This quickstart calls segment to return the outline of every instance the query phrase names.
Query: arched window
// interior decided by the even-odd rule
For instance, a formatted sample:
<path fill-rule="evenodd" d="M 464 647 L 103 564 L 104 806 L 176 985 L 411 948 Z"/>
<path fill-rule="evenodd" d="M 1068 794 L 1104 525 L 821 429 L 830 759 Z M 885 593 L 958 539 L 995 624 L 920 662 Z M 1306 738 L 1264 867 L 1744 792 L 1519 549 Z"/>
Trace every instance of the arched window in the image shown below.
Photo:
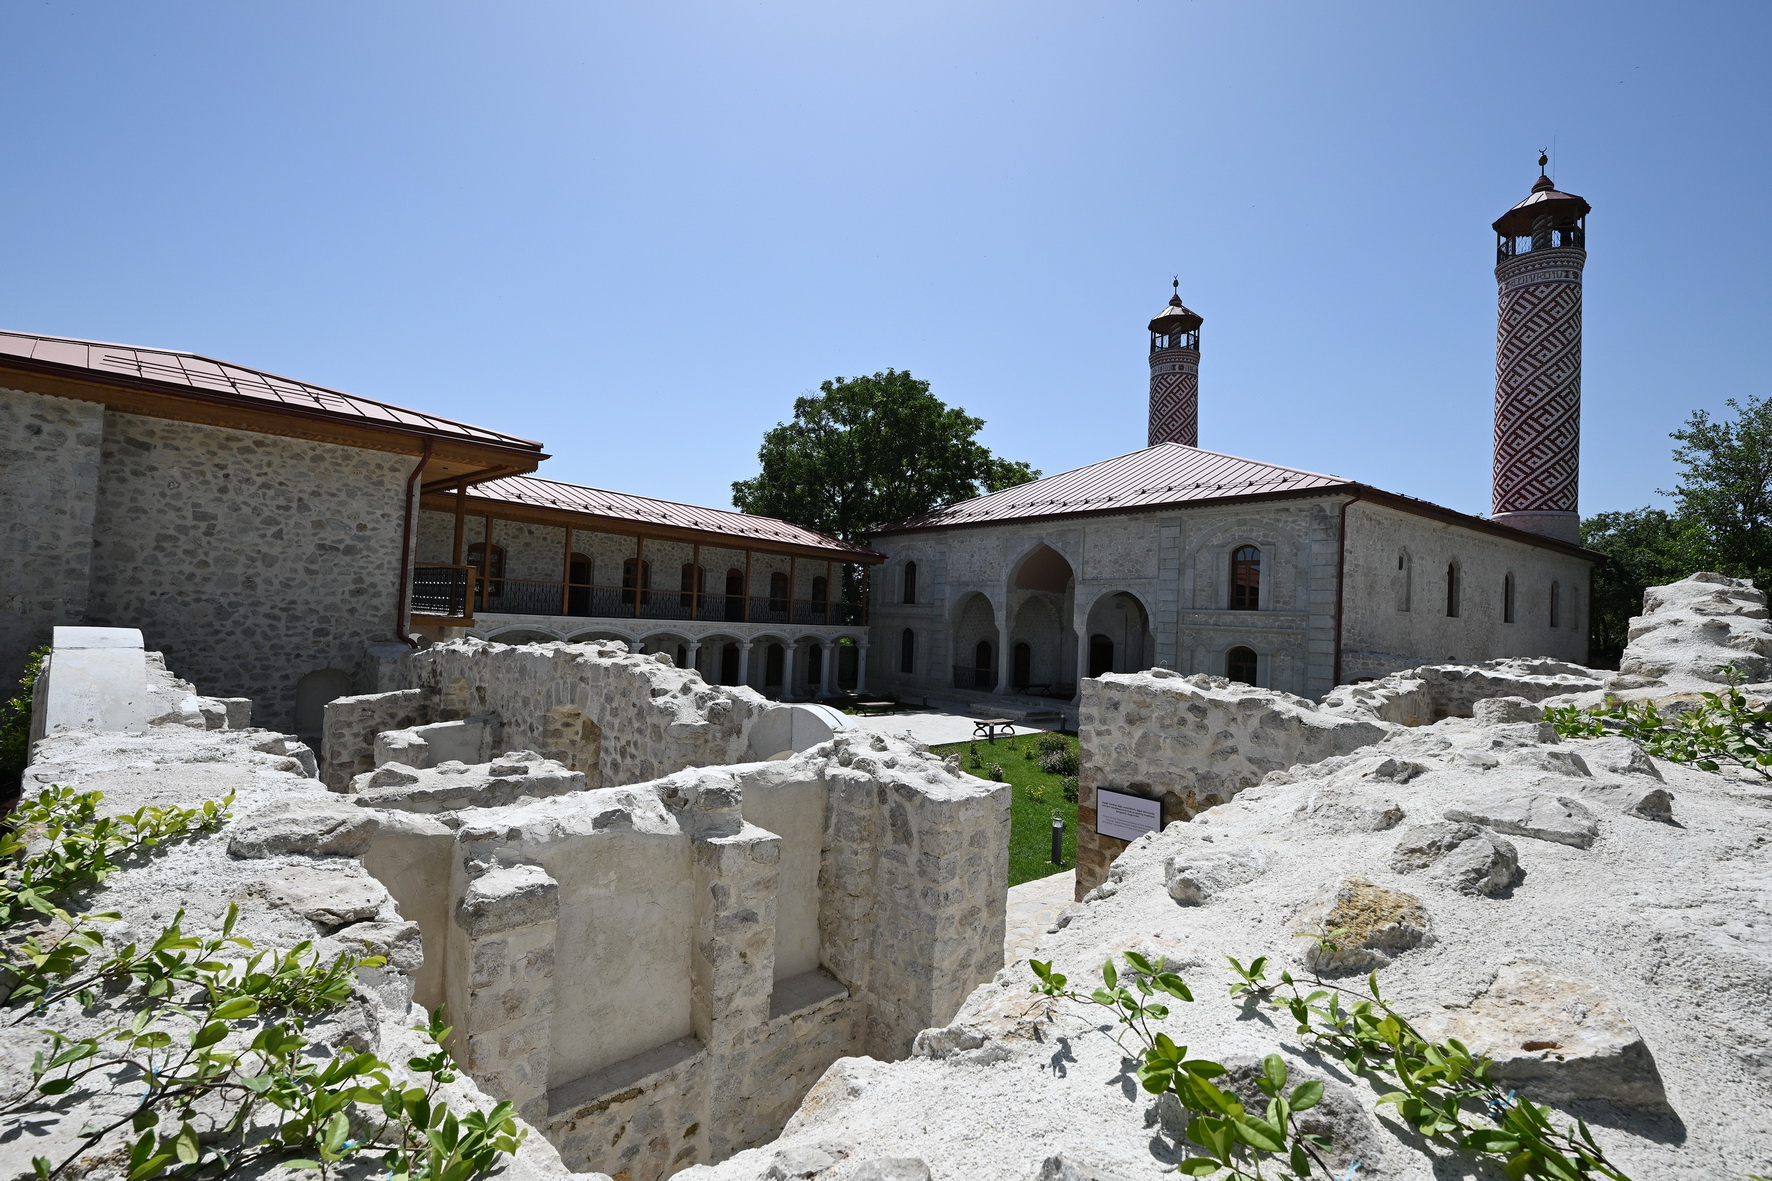
<path fill-rule="evenodd" d="M 466 560 L 467 564 L 476 568 L 482 588 L 482 600 L 500 598 L 504 589 L 505 551 L 503 547 L 495 544 L 490 546 L 483 542 L 474 542 L 468 546 Z"/>
<path fill-rule="evenodd" d="M 1258 548 L 1251 546 L 1243 546 L 1234 551 L 1231 561 L 1230 610 L 1258 610 L 1260 606 L 1261 555 Z"/>
<path fill-rule="evenodd" d="M 917 600 L 917 566 L 914 560 L 906 563 L 903 569 L 903 589 L 902 602 L 906 604 L 915 604 Z"/>
<path fill-rule="evenodd" d="M 1560 583 L 1553 581 L 1550 587 L 1549 598 L 1549 627 L 1554 628 L 1559 628 L 1561 624 Z"/>
<path fill-rule="evenodd" d="M 570 555 L 568 569 L 568 614 L 575 616 L 588 616 L 592 614 L 592 606 L 594 578 L 594 561 L 587 555 L 575 552 Z"/>
<path fill-rule="evenodd" d="M 1412 603 L 1412 558 L 1406 551 L 1398 553 L 1396 584 L 1396 610 L 1409 613 Z"/>
<path fill-rule="evenodd" d="M 981 640 L 976 644 L 974 654 L 974 670 L 980 688 L 991 688 L 994 684 L 993 646 L 989 641 Z"/>
<path fill-rule="evenodd" d="M 726 685 L 738 685 L 740 665 L 740 650 L 736 643 L 725 643 L 720 652 L 720 660 L 719 683 Z"/>
<path fill-rule="evenodd" d="M 1448 565 L 1446 573 L 1446 616 L 1451 617 L 1458 617 L 1460 613 L 1460 572 L 1457 562 L 1453 562 Z"/>
<path fill-rule="evenodd" d="M 725 577 L 725 587 L 724 618 L 728 621 L 743 621 L 746 617 L 746 597 L 747 591 L 744 572 L 736 568 L 730 568 Z"/>
<path fill-rule="evenodd" d="M 631 558 L 624 560 L 622 582 L 622 603 L 627 606 L 633 606 L 637 589 L 644 601 L 644 591 L 650 588 L 650 563 L 642 559 Z"/>
<path fill-rule="evenodd" d="M 783 685 L 785 665 L 785 650 L 780 643 L 770 643 L 766 650 L 764 683 L 766 687 L 775 687 Z"/>
<path fill-rule="evenodd" d="M 812 578 L 810 596 L 810 609 L 814 619 L 823 620 L 827 614 L 828 590 L 828 579 L 822 575 Z"/>
<path fill-rule="evenodd" d="M 770 598 L 769 609 L 772 613 L 785 614 L 789 607 L 789 582 L 787 574 L 778 571 L 770 574 Z"/>
<path fill-rule="evenodd" d="M 1243 645 L 1230 649 L 1226 654 L 1226 675 L 1228 679 L 1253 686 L 1257 681 L 1258 657 L 1253 650 Z"/>
<path fill-rule="evenodd" d="M 1504 576 L 1502 614 L 1504 623 L 1515 623 L 1515 582 L 1514 577 L 1510 571 Z"/>
<path fill-rule="evenodd" d="M 680 579 L 680 590 L 686 596 L 703 592 L 705 584 L 705 574 L 701 566 L 686 563 L 681 566 Z"/>
<path fill-rule="evenodd" d="M 912 629 L 906 628 L 901 632 L 899 671 L 903 674 L 913 674 L 915 664 L 915 635 Z"/>

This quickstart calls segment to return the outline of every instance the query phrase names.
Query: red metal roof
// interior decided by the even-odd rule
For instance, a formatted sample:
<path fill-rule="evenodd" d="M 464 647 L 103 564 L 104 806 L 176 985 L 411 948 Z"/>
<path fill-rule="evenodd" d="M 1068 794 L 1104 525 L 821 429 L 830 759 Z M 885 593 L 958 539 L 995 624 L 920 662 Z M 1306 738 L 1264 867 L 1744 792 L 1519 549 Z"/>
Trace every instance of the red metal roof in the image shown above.
<path fill-rule="evenodd" d="M 779 520 L 730 510 L 708 508 L 525 476 L 510 476 L 475 485 L 469 496 L 477 500 L 489 500 L 583 513 L 646 524 L 661 525 L 746 539 L 820 549 L 847 560 L 878 559 L 882 556 L 875 551 Z"/>
<path fill-rule="evenodd" d="M 205 393 L 236 396 L 273 410 L 278 406 L 381 426 L 537 452 L 542 448 L 537 442 L 183 351 L 150 349 L 104 342 L 0 331 L 0 359 L 9 356 L 103 375 L 117 375 Z"/>
<path fill-rule="evenodd" d="M 1165 443 L 912 517 L 879 530 L 881 534 L 913 530 L 1136 509 L 1268 494 L 1355 487 L 1353 480 L 1235 457 L 1175 443 Z"/>

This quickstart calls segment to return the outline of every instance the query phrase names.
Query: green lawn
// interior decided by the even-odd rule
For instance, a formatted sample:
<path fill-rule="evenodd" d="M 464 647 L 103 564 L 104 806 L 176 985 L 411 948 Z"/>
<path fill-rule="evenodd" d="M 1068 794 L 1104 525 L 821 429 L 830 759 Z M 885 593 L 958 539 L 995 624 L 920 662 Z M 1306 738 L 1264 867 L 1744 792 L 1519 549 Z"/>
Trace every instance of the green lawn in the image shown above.
<path fill-rule="evenodd" d="M 988 742 L 982 740 L 934 746 L 931 750 L 941 755 L 960 754 L 963 771 L 990 780 L 992 764 L 1001 765 L 1003 780 L 1012 785 L 1012 828 L 1009 853 L 1009 884 L 1013 886 L 1073 868 L 1078 804 L 1064 798 L 1060 776 L 1041 769 L 1036 744 L 1044 735 L 1037 734 Z M 1065 822 L 1064 865 L 1051 864 L 1051 818 L 1056 814 Z M 1079 743 L 1075 735 L 1062 735 L 1074 753 Z M 982 766 L 974 766 L 970 753 L 975 748 Z"/>

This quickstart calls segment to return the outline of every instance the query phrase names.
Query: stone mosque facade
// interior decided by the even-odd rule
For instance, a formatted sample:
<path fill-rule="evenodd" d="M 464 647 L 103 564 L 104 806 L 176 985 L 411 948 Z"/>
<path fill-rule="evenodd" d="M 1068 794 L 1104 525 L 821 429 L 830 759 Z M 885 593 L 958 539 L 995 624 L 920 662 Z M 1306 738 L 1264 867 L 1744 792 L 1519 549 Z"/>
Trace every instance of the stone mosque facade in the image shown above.
<path fill-rule="evenodd" d="M 1073 698 L 1083 677 L 1154 667 L 1209 674 L 1315 697 L 1340 684 L 1427 663 L 1537 656 L 1586 661 L 1591 570 L 1601 556 L 1580 546 L 1578 509 L 1581 288 L 1588 203 L 1540 176 L 1527 198 L 1496 220 L 1499 295 L 1492 516 L 1483 519 L 1345 478 L 1209 451 L 1198 446 L 1198 377 L 1201 318 L 1175 295 L 1150 324 L 1150 415 L 1147 448 L 896 523 L 871 541 L 887 559 L 873 574 L 870 621 L 875 687 L 909 697 L 960 691 Z"/>

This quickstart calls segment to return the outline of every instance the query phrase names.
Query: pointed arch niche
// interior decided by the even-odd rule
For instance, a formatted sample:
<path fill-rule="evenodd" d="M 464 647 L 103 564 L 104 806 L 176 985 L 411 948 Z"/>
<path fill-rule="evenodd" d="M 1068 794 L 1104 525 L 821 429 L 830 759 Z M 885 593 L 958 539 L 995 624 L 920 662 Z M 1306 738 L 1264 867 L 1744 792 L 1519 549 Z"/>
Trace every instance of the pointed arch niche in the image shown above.
<path fill-rule="evenodd" d="M 1069 560 L 1049 545 L 1041 544 L 1033 548 L 1016 565 L 1010 578 L 1009 603 L 1011 674 L 1012 686 L 1036 694 L 1067 698 L 1073 693 L 1078 677 L 1078 638 L 1072 623 L 1075 599 L 1075 572 Z"/>

